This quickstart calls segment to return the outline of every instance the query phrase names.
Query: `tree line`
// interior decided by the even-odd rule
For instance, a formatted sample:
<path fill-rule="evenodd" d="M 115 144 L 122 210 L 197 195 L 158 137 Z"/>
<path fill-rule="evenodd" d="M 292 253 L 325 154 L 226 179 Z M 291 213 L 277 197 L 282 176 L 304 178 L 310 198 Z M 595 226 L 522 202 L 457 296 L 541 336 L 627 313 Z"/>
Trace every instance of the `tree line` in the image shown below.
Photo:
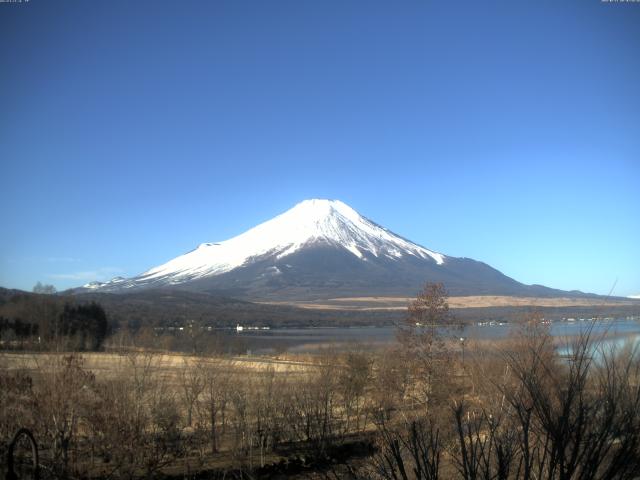
<path fill-rule="evenodd" d="M 110 325 L 105 312 L 101 305 L 95 302 L 79 303 L 72 299 L 50 295 L 41 295 L 22 294 L 13 296 L 0 307 L 0 340 L 2 348 L 27 348 L 44 350 L 48 349 L 82 351 L 99 350 L 110 332 Z"/>

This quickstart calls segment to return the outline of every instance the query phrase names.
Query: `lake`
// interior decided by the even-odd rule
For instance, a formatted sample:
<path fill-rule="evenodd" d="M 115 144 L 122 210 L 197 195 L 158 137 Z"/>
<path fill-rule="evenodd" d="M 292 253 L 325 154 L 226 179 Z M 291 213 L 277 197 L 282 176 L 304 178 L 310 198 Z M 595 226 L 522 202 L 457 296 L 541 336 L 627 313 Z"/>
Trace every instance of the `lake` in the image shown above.
<path fill-rule="evenodd" d="M 258 354 L 285 351 L 304 353 L 316 351 L 321 348 L 330 346 L 340 349 L 346 349 L 357 344 L 376 347 L 392 343 L 396 340 L 397 327 L 393 326 L 378 327 L 374 326 L 359 326 L 353 327 L 274 328 L 267 330 L 245 330 L 228 334 L 234 342 L 242 344 L 249 352 Z M 596 320 L 592 332 L 594 337 L 606 336 L 606 343 L 621 344 L 628 341 L 640 342 L 640 318 L 627 317 L 607 320 Z M 495 340 L 507 338 L 513 330 L 521 327 L 517 324 L 490 324 L 482 325 L 476 324 L 453 330 L 442 330 L 441 334 L 446 337 L 473 340 Z M 576 319 L 573 321 L 558 321 L 550 324 L 551 335 L 557 337 L 573 337 L 588 329 L 592 321 Z"/>

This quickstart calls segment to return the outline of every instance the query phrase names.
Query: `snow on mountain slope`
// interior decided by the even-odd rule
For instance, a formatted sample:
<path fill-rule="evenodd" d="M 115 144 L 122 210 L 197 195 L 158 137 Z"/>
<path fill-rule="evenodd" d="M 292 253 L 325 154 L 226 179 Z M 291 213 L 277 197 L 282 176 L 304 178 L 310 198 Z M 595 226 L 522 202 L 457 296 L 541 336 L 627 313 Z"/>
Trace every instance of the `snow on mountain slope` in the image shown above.
<path fill-rule="evenodd" d="M 280 260 L 306 246 L 317 243 L 324 243 L 344 248 L 365 262 L 367 253 L 376 257 L 383 256 L 393 259 L 409 255 L 424 259 L 432 259 L 438 266 L 445 262 L 445 256 L 412 243 L 398 236 L 370 221 L 342 202 L 334 200 L 322 200 L 314 199 L 301 202 L 288 211 L 233 238 L 223 242 L 202 244 L 194 250 L 146 272 L 137 277 L 138 281 L 149 282 L 158 279 L 174 283 L 222 274 L 244 265 L 252 259 L 271 254 Z"/>
<path fill-rule="evenodd" d="M 568 293 L 541 286 L 522 284 L 486 264 L 472 259 L 451 257 L 426 249 L 395 234 L 364 217 L 343 202 L 316 199 L 303 201 L 288 211 L 233 238 L 219 243 L 204 243 L 194 250 L 129 279 L 117 278 L 105 283 L 91 282 L 76 292 L 133 292 L 138 290 L 170 287 L 197 292 L 223 292 L 227 295 L 253 299 L 307 299 L 367 296 L 411 296 L 426 282 L 443 282 L 452 295 L 492 295 L 559 296 Z"/>

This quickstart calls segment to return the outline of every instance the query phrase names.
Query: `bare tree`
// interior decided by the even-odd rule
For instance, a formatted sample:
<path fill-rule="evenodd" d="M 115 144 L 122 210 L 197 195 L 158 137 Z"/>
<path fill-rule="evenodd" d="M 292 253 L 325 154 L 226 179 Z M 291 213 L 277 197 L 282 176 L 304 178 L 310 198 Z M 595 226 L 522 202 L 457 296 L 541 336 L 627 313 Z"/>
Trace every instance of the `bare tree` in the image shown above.
<path fill-rule="evenodd" d="M 535 345 L 524 355 L 513 352 L 506 357 L 517 381 L 515 388 L 505 390 L 506 397 L 516 413 L 519 424 L 523 462 L 522 478 L 560 478 L 619 479 L 634 478 L 639 468 L 640 424 L 637 414 L 640 409 L 640 387 L 637 382 L 640 365 L 637 350 L 623 358 L 616 352 L 599 351 L 594 344 L 591 328 L 573 340 L 568 358 L 550 357 L 547 349 Z M 598 355 L 598 362 L 593 358 Z"/>
<path fill-rule="evenodd" d="M 49 364 L 41 366 L 40 370 L 41 374 L 34 388 L 34 409 L 37 413 L 38 429 L 39 436 L 44 437 L 53 450 L 53 463 L 59 474 L 64 476 L 68 474 L 71 448 L 80 428 L 80 424 L 86 416 L 84 408 L 87 404 L 87 397 L 95 384 L 95 376 L 83 367 L 84 361 L 82 357 L 75 355 L 56 357 Z"/>
<path fill-rule="evenodd" d="M 337 398 L 336 378 L 331 364 L 332 356 L 326 355 L 320 358 L 320 364 L 316 370 L 305 374 L 294 385 L 290 385 L 291 393 L 291 408 L 288 422 L 296 440 L 311 443 L 318 455 L 323 455 L 330 444 L 335 433 L 336 422 L 334 416 Z"/>
<path fill-rule="evenodd" d="M 209 434 L 209 442 L 211 449 L 211 453 L 218 453 L 220 429 L 224 427 L 226 423 L 224 418 L 229 400 L 229 386 L 231 379 L 230 365 L 226 362 L 221 364 L 209 363 L 202 361 L 200 365 L 203 375 L 203 388 L 200 400 L 197 404 L 199 413 L 200 423 L 208 428 Z"/>
<path fill-rule="evenodd" d="M 44 294 L 53 294 L 57 293 L 57 289 L 53 285 L 47 284 L 42 284 L 39 280 L 33 288 L 33 292 L 35 293 Z"/>
<path fill-rule="evenodd" d="M 468 408 L 464 401 L 455 403 L 452 409 L 455 421 L 455 429 L 458 442 L 453 444 L 451 448 L 451 457 L 461 477 L 465 480 L 507 480 L 511 478 L 520 478 L 519 452 L 517 446 L 517 425 L 509 420 L 512 418 L 499 408 L 496 415 L 481 409 L 477 411 Z"/>
<path fill-rule="evenodd" d="M 373 364 L 373 371 L 372 388 L 370 392 L 371 400 L 373 404 L 374 414 L 378 422 L 386 422 L 391 420 L 392 412 L 399 408 L 403 401 L 409 386 L 410 378 L 410 370 L 409 365 L 403 352 L 394 347 L 386 349 L 379 353 Z"/>
<path fill-rule="evenodd" d="M 399 325 L 398 339 L 403 347 L 406 360 L 413 370 L 413 398 L 428 410 L 436 398 L 446 396 L 451 377 L 450 372 L 450 353 L 447 348 L 441 333 L 441 329 L 452 326 L 452 318 L 449 311 L 447 292 L 442 283 L 427 283 L 408 308 L 408 314 L 403 324 Z"/>
<path fill-rule="evenodd" d="M 28 371 L 17 369 L 13 371 L 0 369 L 0 458 L 5 459 L 7 454 L 10 443 L 15 433 L 21 428 L 33 429 L 36 420 L 32 406 L 33 392 L 33 380 Z M 0 479 L 6 474 L 4 461 L 0 465 Z"/>
<path fill-rule="evenodd" d="M 344 428 L 345 432 L 350 432 L 354 427 L 356 431 L 360 430 L 360 420 L 366 389 L 371 381 L 372 367 L 372 361 L 369 355 L 363 352 L 350 352 L 346 354 L 345 364 L 340 371 L 338 378 L 338 388 L 341 395 L 345 420 L 345 424 Z M 355 419 L 355 425 L 352 423 Z"/>
<path fill-rule="evenodd" d="M 186 426 L 191 427 L 194 407 L 203 391 L 205 387 L 205 373 L 202 362 L 194 361 L 184 358 L 183 361 L 183 366 L 180 370 L 179 374 L 179 378 L 181 398 L 185 407 L 187 414 Z"/>
<path fill-rule="evenodd" d="M 372 462 L 374 467 L 373 471 L 381 478 L 391 480 L 407 480 L 411 479 L 422 480 L 437 480 L 440 476 L 440 470 L 441 458 L 443 449 L 438 428 L 433 423 L 423 420 L 413 420 L 407 427 L 396 430 L 390 429 L 386 426 L 380 430 L 379 452 L 373 456 Z"/>

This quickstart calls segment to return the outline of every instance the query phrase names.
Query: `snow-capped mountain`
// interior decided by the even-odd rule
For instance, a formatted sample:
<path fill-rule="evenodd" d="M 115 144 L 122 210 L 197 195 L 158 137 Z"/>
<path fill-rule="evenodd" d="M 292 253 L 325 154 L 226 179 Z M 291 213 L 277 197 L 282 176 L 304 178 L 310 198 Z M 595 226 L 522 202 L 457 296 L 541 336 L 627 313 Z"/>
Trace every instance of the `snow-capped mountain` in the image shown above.
<path fill-rule="evenodd" d="M 282 214 L 226 241 L 200 244 L 197 248 L 130 279 L 117 278 L 105 283 L 93 282 L 83 286 L 85 290 L 117 292 L 146 288 L 170 287 L 194 290 L 223 292 L 253 298 L 293 297 L 300 298 L 313 298 L 330 296 L 404 294 L 413 295 L 425 281 L 443 281 L 453 294 L 552 294 L 553 290 L 522 285 L 485 264 L 470 259 L 449 257 L 411 242 L 369 220 L 341 201 L 312 199 L 304 201 Z"/>
<path fill-rule="evenodd" d="M 367 261 L 368 257 L 386 256 L 391 259 L 409 255 L 424 259 L 431 259 L 438 264 L 444 263 L 444 256 L 405 240 L 370 221 L 342 202 L 325 200 L 306 200 L 284 213 L 232 239 L 218 243 L 204 243 L 194 250 L 142 274 L 139 279 L 149 281 L 157 279 L 173 283 L 181 283 L 185 281 L 225 273 L 268 255 L 280 260 L 302 249 L 318 243 L 344 249 L 362 261 Z"/>

